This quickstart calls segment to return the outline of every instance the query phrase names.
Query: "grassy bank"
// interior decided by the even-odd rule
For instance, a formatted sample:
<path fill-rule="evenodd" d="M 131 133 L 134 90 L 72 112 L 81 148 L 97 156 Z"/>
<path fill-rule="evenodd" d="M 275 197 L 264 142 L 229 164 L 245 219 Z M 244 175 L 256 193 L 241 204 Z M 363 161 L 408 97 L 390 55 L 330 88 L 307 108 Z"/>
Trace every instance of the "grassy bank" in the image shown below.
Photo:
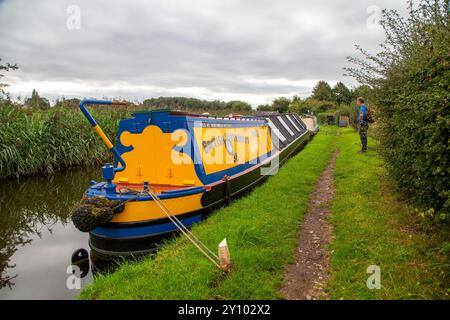
<path fill-rule="evenodd" d="M 82 299 L 208 299 L 215 298 L 238 299 L 271 299 L 279 297 L 278 290 L 281 284 L 285 265 L 292 260 L 297 241 L 298 226 L 307 208 L 308 199 L 315 182 L 328 162 L 335 147 L 336 136 L 333 129 L 324 129 L 301 152 L 282 167 L 277 175 L 270 177 L 268 181 L 244 198 L 218 211 L 204 222 L 194 227 L 193 232 L 208 246 L 215 249 L 220 241 L 226 237 L 228 241 L 234 265 L 234 271 L 225 278 L 184 238 L 178 238 L 159 251 L 155 258 L 149 258 L 139 263 L 125 263 L 113 274 L 98 277 L 93 284 L 84 289 L 81 294 Z"/>
<path fill-rule="evenodd" d="M 335 199 L 333 203 L 331 220 L 334 226 L 335 238 L 330 247 L 333 253 L 331 258 L 332 276 L 327 288 L 332 299 L 415 299 L 448 298 L 450 280 L 445 278 L 445 268 L 446 260 L 445 253 L 440 250 L 445 239 L 442 233 L 425 227 L 414 210 L 398 200 L 388 184 L 389 179 L 383 166 L 383 162 L 372 148 L 366 155 L 357 155 L 359 138 L 352 129 L 344 129 L 338 140 L 340 151 L 334 175 Z M 378 265 L 381 270 L 381 290 L 369 290 L 366 285 L 366 281 L 369 276 L 366 272 L 368 265 Z M 374 145 L 374 141 L 369 140 L 369 146 Z"/>

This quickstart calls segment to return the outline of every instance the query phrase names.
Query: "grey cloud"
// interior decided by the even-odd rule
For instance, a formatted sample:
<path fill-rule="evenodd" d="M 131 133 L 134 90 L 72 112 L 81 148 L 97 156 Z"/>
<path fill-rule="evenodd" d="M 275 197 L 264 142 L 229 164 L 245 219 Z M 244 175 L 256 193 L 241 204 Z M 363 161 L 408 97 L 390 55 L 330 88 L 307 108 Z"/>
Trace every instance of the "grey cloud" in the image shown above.
<path fill-rule="evenodd" d="M 345 56 L 355 53 L 353 45 L 357 43 L 374 52 L 383 35 L 366 29 L 367 9 L 370 5 L 405 10 L 405 1 L 372 0 L 308 1 L 291 0 L 281 1 L 254 0 L 244 1 L 231 0 L 215 1 L 110 1 L 106 2 L 82 1 L 41 1 L 7 0 L 0 2 L 0 57 L 7 61 L 19 63 L 20 68 L 11 79 L 11 93 L 20 93 L 21 84 L 32 83 L 39 87 L 40 82 L 62 82 L 85 83 L 91 90 L 84 90 L 81 94 L 97 97 L 106 94 L 142 99 L 142 98 L 166 93 L 170 95 L 179 88 L 201 88 L 209 98 L 242 95 L 242 100 L 251 97 L 253 103 L 266 101 L 272 97 L 294 93 L 307 96 L 312 87 L 273 82 L 267 83 L 262 80 L 284 79 L 293 82 L 324 79 L 330 81 L 343 80 L 349 84 L 354 84 L 353 80 L 342 77 L 342 67 L 346 65 Z M 81 10 L 81 30 L 66 29 L 67 6 L 77 4 Z M 53 96 L 60 94 L 49 84 L 42 88 L 41 93 Z M 136 90 L 132 87 L 146 86 L 159 88 L 157 93 Z M 121 81 L 122 87 L 114 92 L 107 87 Z M 65 96 L 73 96 L 81 93 L 69 89 Z"/>

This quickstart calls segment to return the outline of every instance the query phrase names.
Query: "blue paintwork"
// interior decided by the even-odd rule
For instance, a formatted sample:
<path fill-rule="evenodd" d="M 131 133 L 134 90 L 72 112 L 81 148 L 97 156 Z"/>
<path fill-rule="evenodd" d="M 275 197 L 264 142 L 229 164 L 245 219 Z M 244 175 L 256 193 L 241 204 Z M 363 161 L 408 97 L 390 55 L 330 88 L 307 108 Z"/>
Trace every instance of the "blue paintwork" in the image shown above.
<path fill-rule="evenodd" d="M 117 144 L 117 150 L 120 155 L 133 150 L 133 146 L 125 146 L 120 142 L 120 137 L 123 132 L 128 131 L 133 134 L 140 134 L 148 125 L 154 125 L 160 128 L 163 133 L 171 133 L 177 130 L 186 130 L 188 139 L 184 146 L 175 146 L 174 150 L 185 153 L 190 156 L 195 165 L 195 170 L 198 177 L 203 184 L 210 184 L 222 179 L 225 175 L 230 176 L 237 174 L 254 166 L 265 160 L 271 156 L 271 151 L 258 158 L 252 163 L 245 163 L 229 169 L 207 175 L 201 162 L 199 149 L 197 144 L 193 138 L 194 134 L 194 127 L 200 123 L 210 123 L 227 125 L 231 128 L 237 128 L 261 126 L 267 125 L 267 121 L 263 118 L 255 117 L 245 117 L 256 120 L 245 121 L 230 119 L 221 119 L 172 114 L 165 110 L 157 111 L 135 113 L 132 118 L 124 119 L 120 121 Z"/>
<path fill-rule="evenodd" d="M 112 101 L 104 100 L 97 100 L 85 99 L 81 101 L 79 107 L 82 112 L 88 120 L 93 127 L 94 127 L 98 124 L 86 108 L 86 105 L 90 104 L 105 105 L 111 105 L 112 103 Z"/>
<path fill-rule="evenodd" d="M 93 127 L 97 126 L 97 122 L 95 120 L 89 112 L 86 107 L 86 105 L 90 104 L 101 105 L 112 105 L 113 103 L 112 101 L 106 100 L 97 100 L 85 99 L 80 101 L 80 103 L 79 107 L 81 111 Z M 114 156 L 115 160 L 115 164 L 113 170 L 115 172 L 119 172 L 123 171 L 126 167 L 126 163 L 125 162 L 122 158 L 120 153 L 116 150 L 117 149 L 113 147 L 110 149 Z M 121 165 L 120 167 L 117 165 Z"/>
<path fill-rule="evenodd" d="M 97 236 L 112 238 L 134 237 L 139 236 L 145 236 L 156 235 L 162 233 L 167 233 L 172 232 L 177 230 L 177 227 L 173 223 L 169 221 L 169 222 L 147 226 L 140 227 L 124 228 L 112 228 L 98 227 L 94 229 L 91 233 Z M 188 227 L 195 223 L 201 222 L 202 214 L 197 215 L 184 219 L 180 219 L 184 226 Z"/>
<path fill-rule="evenodd" d="M 107 192 L 107 188 L 108 184 L 106 182 L 102 182 L 94 185 L 89 188 L 86 193 L 87 197 L 105 197 L 110 200 L 128 200 L 132 199 L 136 201 L 154 201 L 149 195 L 122 194 L 117 192 L 109 193 Z M 203 187 L 191 187 L 193 188 L 188 188 L 169 191 L 164 191 L 157 196 L 162 200 L 188 196 L 205 192 L 207 190 Z"/>
<path fill-rule="evenodd" d="M 272 154 L 269 152 L 256 159 L 255 159 L 254 163 L 247 162 L 231 168 L 210 174 L 206 174 L 204 167 L 200 158 L 200 152 L 198 144 L 194 142 L 190 144 L 193 149 L 194 160 L 193 158 L 195 170 L 197 175 L 204 185 L 210 184 L 223 179 L 225 175 L 230 176 L 237 174 L 250 168 L 266 160 Z M 262 126 L 266 124 L 266 121 L 250 121 L 246 122 L 237 120 L 231 120 L 233 126 L 241 128 L 242 127 L 246 127 Z M 199 120 L 194 118 L 188 119 L 188 123 L 189 131 L 193 133 L 194 131 L 194 127 Z M 230 120 L 218 120 L 210 121 L 210 119 L 206 119 L 209 121 L 201 121 L 203 122 L 207 122 L 229 124 Z"/>
<path fill-rule="evenodd" d="M 112 183 L 111 182 L 114 178 L 114 167 L 112 166 L 108 163 L 106 163 L 102 168 L 102 174 L 104 179 L 108 181 L 108 183 Z"/>

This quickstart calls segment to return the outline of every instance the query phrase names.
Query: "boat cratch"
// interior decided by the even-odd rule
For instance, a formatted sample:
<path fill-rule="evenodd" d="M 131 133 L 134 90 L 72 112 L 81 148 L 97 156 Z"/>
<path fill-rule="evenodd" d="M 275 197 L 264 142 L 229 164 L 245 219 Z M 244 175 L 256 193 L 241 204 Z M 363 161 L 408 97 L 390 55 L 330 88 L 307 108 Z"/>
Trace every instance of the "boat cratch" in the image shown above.
<path fill-rule="evenodd" d="M 131 117 L 120 120 L 116 146 L 113 145 L 87 109 L 86 105 L 113 105 L 117 102 L 102 100 L 82 100 L 80 104 L 80 109 L 114 156 L 114 164 L 105 164 L 102 168 L 103 182 L 92 181 L 83 198 L 83 203 L 72 218 L 78 228 L 89 233 L 89 245 L 95 253 L 111 256 L 143 254 L 153 250 L 155 241 L 173 234 L 177 229 L 152 196 L 156 195 L 167 210 L 187 227 L 199 222 L 216 207 L 227 203 L 277 172 L 279 166 L 303 147 L 315 132 L 310 131 L 298 115 L 293 113 L 258 116 L 233 116 L 223 117 L 200 115 L 168 110 L 157 110 L 133 113 Z M 95 198 L 109 201 L 113 204 L 96 206 Z M 94 212 L 106 214 L 96 216 Z"/>

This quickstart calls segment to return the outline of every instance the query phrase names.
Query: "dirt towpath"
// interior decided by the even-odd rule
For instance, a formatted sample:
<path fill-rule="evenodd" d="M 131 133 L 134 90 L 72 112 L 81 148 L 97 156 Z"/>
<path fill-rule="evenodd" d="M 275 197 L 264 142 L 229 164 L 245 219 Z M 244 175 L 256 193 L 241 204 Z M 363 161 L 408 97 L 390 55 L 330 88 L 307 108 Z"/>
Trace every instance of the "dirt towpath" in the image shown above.
<path fill-rule="evenodd" d="M 303 300 L 326 299 L 325 286 L 328 279 L 329 253 L 326 248 L 329 243 L 332 236 L 331 226 L 326 219 L 330 214 L 329 203 L 333 198 L 334 194 L 333 185 L 333 179 L 332 175 L 334 170 L 337 157 L 339 152 L 336 150 L 333 155 L 331 160 L 319 179 L 311 195 L 308 211 L 305 215 L 301 226 L 296 254 L 295 263 L 288 266 L 287 270 L 284 276 L 283 286 L 281 292 L 285 299 L 294 300 Z"/>

